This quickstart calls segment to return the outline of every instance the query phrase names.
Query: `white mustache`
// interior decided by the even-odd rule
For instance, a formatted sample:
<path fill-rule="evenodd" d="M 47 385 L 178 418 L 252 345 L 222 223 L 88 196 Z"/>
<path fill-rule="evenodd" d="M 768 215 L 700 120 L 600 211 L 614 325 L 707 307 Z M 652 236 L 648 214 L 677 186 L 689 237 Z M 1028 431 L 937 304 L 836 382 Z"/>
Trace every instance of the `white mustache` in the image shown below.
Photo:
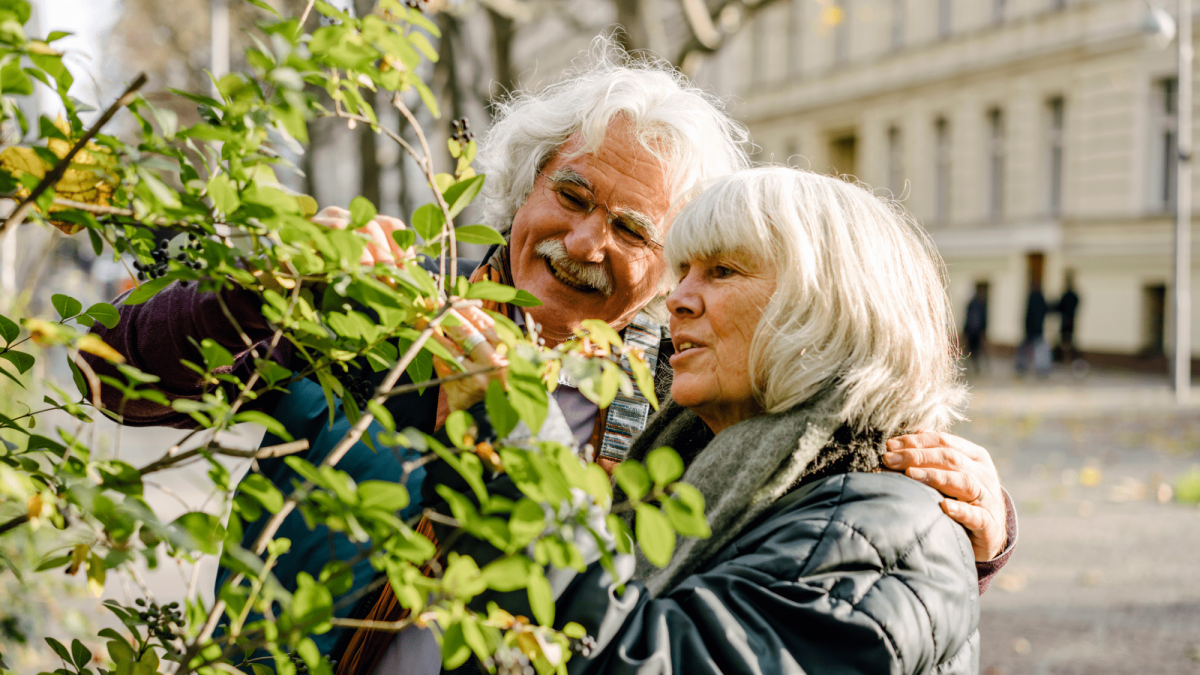
<path fill-rule="evenodd" d="M 615 291 L 615 284 L 604 268 L 598 264 L 582 264 L 572 259 L 567 252 L 564 245 L 561 241 L 553 239 L 546 239 L 536 245 L 535 252 L 547 259 L 555 266 L 564 271 L 576 280 L 596 290 L 606 297 L 612 296 Z"/>

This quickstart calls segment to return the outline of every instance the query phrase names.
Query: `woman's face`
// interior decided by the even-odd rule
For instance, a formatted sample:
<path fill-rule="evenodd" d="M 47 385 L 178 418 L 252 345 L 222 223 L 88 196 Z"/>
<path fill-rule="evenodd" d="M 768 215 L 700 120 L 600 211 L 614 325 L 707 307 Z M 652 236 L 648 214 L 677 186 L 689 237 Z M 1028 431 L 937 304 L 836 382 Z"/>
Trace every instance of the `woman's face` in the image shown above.
<path fill-rule="evenodd" d="M 672 340 L 677 352 L 669 360 L 674 372 L 671 394 L 676 402 L 693 410 L 715 432 L 761 412 L 754 399 L 748 360 L 751 343 L 760 318 L 775 288 L 776 274 L 769 264 L 735 252 L 688 260 L 680 270 L 680 283 L 667 300 Z"/>

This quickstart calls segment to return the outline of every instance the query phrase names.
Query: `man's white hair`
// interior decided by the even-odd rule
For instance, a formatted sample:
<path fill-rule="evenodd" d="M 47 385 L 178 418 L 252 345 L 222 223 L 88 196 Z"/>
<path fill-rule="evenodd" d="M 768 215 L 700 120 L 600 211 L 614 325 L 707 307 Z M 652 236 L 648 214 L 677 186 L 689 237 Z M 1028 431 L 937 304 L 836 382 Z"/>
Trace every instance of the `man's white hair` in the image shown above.
<path fill-rule="evenodd" d="M 609 37 L 596 38 L 587 60 L 566 73 L 564 79 L 537 92 L 517 92 L 498 104 L 496 118 L 480 145 L 479 163 L 487 178 L 483 192 L 483 222 L 505 233 L 510 228 L 515 214 L 533 189 L 536 176 L 575 132 L 581 132 L 584 144 L 580 152 L 592 152 L 602 144 L 605 132 L 614 118 L 623 117 L 639 142 L 651 155 L 666 165 L 669 192 L 673 204 L 699 183 L 749 167 L 745 146 L 749 137 L 744 127 L 729 117 L 719 99 L 700 90 L 667 63 L 635 60 L 619 49 Z"/>
<path fill-rule="evenodd" d="M 668 235 L 665 250 L 667 265 L 678 276 L 682 264 L 692 259 L 737 251 L 769 262 L 777 274 L 776 287 L 753 337 L 749 363 L 756 399 L 767 413 L 781 412 L 807 401 L 831 395 L 839 408 L 841 421 L 861 430 L 880 430 L 889 435 L 908 430 L 941 430 L 960 417 L 967 398 L 952 341 L 953 319 L 946 290 L 944 266 L 929 237 L 897 204 L 880 199 L 862 187 L 829 176 L 783 167 L 765 167 L 743 171 L 718 181 L 683 208 Z"/>

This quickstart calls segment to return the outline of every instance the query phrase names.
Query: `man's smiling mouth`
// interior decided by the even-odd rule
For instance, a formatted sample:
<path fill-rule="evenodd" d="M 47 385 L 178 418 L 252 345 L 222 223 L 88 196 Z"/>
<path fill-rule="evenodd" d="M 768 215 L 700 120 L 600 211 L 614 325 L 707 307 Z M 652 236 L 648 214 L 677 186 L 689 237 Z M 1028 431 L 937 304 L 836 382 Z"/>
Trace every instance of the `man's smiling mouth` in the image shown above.
<path fill-rule="evenodd" d="M 588 293 L 598 293 L 598 290 L 578 279 L 565 270 L 559 267 L 552 261 L 548 258 L 543 258 L 548 269 L 555 278 L 566 286 Z"/>

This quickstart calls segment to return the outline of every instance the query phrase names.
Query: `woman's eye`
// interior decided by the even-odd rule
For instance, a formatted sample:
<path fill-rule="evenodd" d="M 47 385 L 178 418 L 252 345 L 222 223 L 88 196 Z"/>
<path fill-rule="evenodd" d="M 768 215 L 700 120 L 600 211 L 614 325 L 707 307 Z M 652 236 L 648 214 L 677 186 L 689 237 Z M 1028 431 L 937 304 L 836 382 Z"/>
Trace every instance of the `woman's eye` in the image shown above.
<path fill-rule="evenodd" d="M 719 265 L 712 268 L 712 272 L 713 276 L 719 278 L 723 278 L 734 274 L 734 270 L 728 267 Z"/>

